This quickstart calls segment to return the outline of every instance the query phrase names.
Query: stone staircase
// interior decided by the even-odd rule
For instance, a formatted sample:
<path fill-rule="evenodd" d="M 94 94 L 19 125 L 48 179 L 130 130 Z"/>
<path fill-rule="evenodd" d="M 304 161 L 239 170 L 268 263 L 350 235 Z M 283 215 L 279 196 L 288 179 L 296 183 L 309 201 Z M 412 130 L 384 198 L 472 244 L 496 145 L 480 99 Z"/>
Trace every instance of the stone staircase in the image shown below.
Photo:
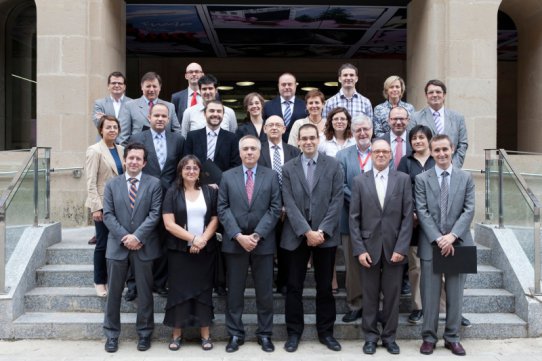
<path fill-rule="evenodd" d="M 93 247 L 86 244 L 93 232 L 92 228 L 63 230 L 63 240 L 47 249 L 46 264 L 36 271 L 36 287 L 25 294 L 24 301 L 24 313 L 13 322 L 14 338 L 98 339 L 102 338 L 103 311 L 105 300 L 96 296 L 93 288 L 92 265 Z M 527 323 L 515 314 L 515 296 L 503 288 L 503 272 L 489 264 L 491 252 L 489 248 L 478 245 L 478 274 L 467 276 L 464 303 L 464 315 L 472 321 L 472 327 L 463 329 L 463 336 L 469 338 L 498 338 L 527 337 Z M 315 316 L 315 295 L 313 274 L 309 270 L 305 284 L 307 288 L 304 295 L 305 317 L 306 326 L 303 339 L 316 339 Z M 341 321 L 342 316 L 347 310 L 344 291 L 336 296 L 338 314 L 335 329 L 335 336 L 340 339 L 361 339 L 360 321 L 347 324 Z M 253 338 L 256 327 L 256 301 L 250 273 L 245 296 L 245 314 L 244 319 L 248 338 Z M 410 297 L 402 296 L 400 306 L 401 315 L 398 337 L 402 339 L 420 339 L 421 326 L 407 324 L 407 317 L 410 311 Z M 122 337 L 136 339 L 135 324 L 136 303 L 122 301 L 121 307 L 123 328 Z M 212 330 L 213 339 L 219 340 L 227 338 L 224 322 L 225 297 L 214 297 L 216 318 Z M 275 326 L 274 339 L 283 340 L 287 337 L 284 322 L 284 297 L 274 293 Z M 155 295 L 155 338 L 166 339 L 170 336 L 170 329 L 162 325 L 165 298 Z M 337 266 L 339 285 L 344 285 L 344 266 L 340 259 Z"/>

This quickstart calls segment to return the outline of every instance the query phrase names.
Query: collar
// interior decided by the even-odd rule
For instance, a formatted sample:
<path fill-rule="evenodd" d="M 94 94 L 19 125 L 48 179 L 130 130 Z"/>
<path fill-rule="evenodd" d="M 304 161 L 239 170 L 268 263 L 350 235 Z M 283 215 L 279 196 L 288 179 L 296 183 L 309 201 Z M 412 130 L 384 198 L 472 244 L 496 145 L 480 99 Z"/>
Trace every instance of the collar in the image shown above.
<path fill-rule="evenodd" d="M 390 131 L 390 140 L 391 142 L 396 141 L 397 136 L 394 133 Z M 405 130 L 402 135 L 399 136 L 402 138 L 403 142 L 406 142 L 407 140 L 407 133 Z"/>
<path fill-rule="evenodd" d="M 313 157 L 313 158 L 307 158 L 303 152 L 301 156 L 303 163 L 306 163 L 311 159 L 316 163 L 318 162 L 318 158 L 319 152 L 317 151 Z"/>
<path fill-rule="evenodd" d="M 126 181 L 129 182 L 127 181 L 131 178 L 135 178 L 139 181 L 137 182 L 141 182 L 142 172 L 138 172 L 140 173 L 135 177 L 133 177 L 129 176 L 127 172 L 124 173 Z"/>
<path fill-rule="evenodd" d="M 144 96 L 141 97 L 145 100 L 146 104 L 149 104 L 150 100 L 148 99 Z M 159 100 L 158 98 L 154 98 L 156 99 L 152 100 L 153 104 L 157 104 Z"/>
<path fill-rule="evenodd" d="M 118 103 L 122 102 L 124 99 L 124 93 L 119 99 L 118 101 L 116 100 L 115 99 L 112 95 L 109 95 L 110 98 L 113 102 Z"/>
<path fill-rule="evenodd" d="M 436 110 L 432 109 L 434 108 L 429 107 L 429 109 L 431 113 L 432 114 L 433 114 L 438 111 L 441 117 L 444 116 L 445 107 L 443 105 L 440 109 Z"/>
<path fill-rule="evenodd" d="M 387 177 L 388 179 L 389 171 L 389 166 L 384 169 L 385 170 L 379 171 L 373 167 L 374 178 L 376 179 L 377 175 L 382 174 L 386 180 Z"/>
<path fill-rule="evenodd" d="M 295 102 L 295 94 L 293 97 L 288 100 L 287 100 L 281 96 L 280 95 L 281 104 L 284 104 L 285 101 L 287 101 L 291 102 L 292 106 Z"/>
<path fill-rule="evenodd" d="M 356 148 L 358 153 L 363 155 L 365 154 L 369 154 L 371 152 L 371 148 L 370 146 L 364 151 L 363 151 L 359 148 L 357 142 L 356 144 Z"/>
<path fill-rule="evenodd" d="M 344 93 L 342 86 L 341 89 L 340 88 L 339 92 L 341 98 L 346 98 L 346 95 L 345 97 Z M 352 98 L 355 98 L 359 96 L 357 95 L 361 95 L 356 91 L 358 90 L 354 90 L 353 95 L 352 93 Z"/>
<path fill-rule="evenodd" d="M 451 176 L 453 167 L 452 163 L 447 169 L 442 169 L 435 164 L 435 170 L 438 177 L 441 177 L 443 172 L 446 171 L 447 171 L 449 176 Z"/>
<path fill-rule="evenodd" d="M 156 132 L 154 129 L 150 128 L 151 133 L 152 135 L 152 139 L 154 140 L 156 136 L 157 135 L 159 134 L 164 136 L 164 140 L 165 138 L 165 130 L 160 133 Z"/>
<path fill-rule="evenodd" d="M 214 131 L 218 137 L 218 135 L 221 128 L 220 129 L 220 125 L 216 130 L 213 130 L 206 125 L 205 130 L 206 128 L 206 133 L 204 134 L 208 135 L 210 133 L 208 132 Z"/>
<path fill-rule="evenodd" d="M 252 168 L 250 170 L 252 170 L 254 176 L 255 174 L 256 176 L 257 168 L 257 164 Z M 243 172 L 243 174 L 246 174 L 246 171 L 249 170 L 244 164 L 242 164 Z"/>
<path fill-rule="evenodd" d="M 283 149 L 283 145 L 281 140 L 278 144 L 275 144 L 271 142 L 269 142 L 269 147 L 270 149 L 274 149 L 275 146 L 278 146 L 279 150 L 282 150 Z"/>

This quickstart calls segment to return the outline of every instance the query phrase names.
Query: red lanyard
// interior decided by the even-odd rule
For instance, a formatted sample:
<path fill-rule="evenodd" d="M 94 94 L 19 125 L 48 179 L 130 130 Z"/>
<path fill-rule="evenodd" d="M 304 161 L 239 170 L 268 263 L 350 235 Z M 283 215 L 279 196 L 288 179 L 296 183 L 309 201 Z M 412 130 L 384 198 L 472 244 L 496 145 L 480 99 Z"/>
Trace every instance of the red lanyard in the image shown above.
<path fill-rule="evenodd" d="M 360 152 L 358 150 L 358 158 L 360 166 L 360 169 L 362 173 L 364 172 L 364 168 L 366 164 L 371 156 L 371 151 L 369 151 L 367 157 L 366 155 L 365 160 L 362 160 L 362 157 Z"/>

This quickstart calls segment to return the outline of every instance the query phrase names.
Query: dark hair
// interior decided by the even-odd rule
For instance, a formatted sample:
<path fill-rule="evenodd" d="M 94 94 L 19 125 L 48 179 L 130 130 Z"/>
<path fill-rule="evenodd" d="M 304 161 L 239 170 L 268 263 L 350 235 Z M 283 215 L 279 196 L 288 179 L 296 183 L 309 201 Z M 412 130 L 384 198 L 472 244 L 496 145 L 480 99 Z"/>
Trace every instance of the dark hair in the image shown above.
<path fill-rule="evenodd" d="M 305 101 L 308 102 L 308 99 L 311 98 L 317 97 L 321 99 L 322 103 L 325 103 L 325 96 L 321 91 L 317 89 L 313 89 L 313 90 L 308 91 L 305 97 Z"/>
<path fill-rule="evenodd" d="M 97 126 L 98 133 L 103 139 L 102 131 L 106 120 L 113 121 L 117 123 L 119 134 L 120 134 L 121 129 L 119 120 L 115 117 L 110 115 L 103 115 L 100 119 Z"/>
<path fill-rule="evenodd" d="M 218 81 L 216 77 L 211 74 L 207 74 L 200 77 L 200 79 L 198 81 L 198 86 L 200 89 L 202 85 L 208 85 L 213 84 L 213 85 L 216 89 L 218 85 Z"/>
<path fill-rule="evenodd" d="M 110 84 L 112 76 L 113 77 L 121 77 L 123 79 L 124 83 L 125 86 L 126 84 L 126 78 L 122 72 L 118 71 L 113 71 L 115 72 L 110 73 L 108 77 L 108 84 Z"/>
<path fill-rule="evenodd" d="M 445 84 L 441 81 L 437 79 L 432 79 L 427 82 L 424 89 L 424 91 L 427 95 L 427 90 L 430 85 L 437 86 L 441 87 L 442 90 L 445 95 L 447 91 Z"/>
<path fill-rule="evenodd" d="M 189 155 L 184 156 L 179 162 L 177 166 L 177 173 L 176 184 L 177 190 L 184 190 L 184 184 L 182 176 L 182 170 L 188 163 L 188 162 L 192 161 L 197 165 L 201 172 L 202 165 L 199 159 L 194 155 L 189 154 Z M 199 176 L 196 181 L 195 188 L 199 190 L 201 186 Z"/>
<path fill-rule="evenodd" d="M 432 132 L 430 128 L 424 125 L 420 124 L 415 126 L 410 130 L 408 134 L 410 144 L 411 142 L 412 144 L 412 140 L 417 133 L 422 133 L 427 139 L 429 144 L 431 142 L 432 136 Z"/>
<path fill-rule="evenodd" d="M 142 76 L 140 84 L 142 85 L 145 81 L 149 81 L 158 80 L 159 85 L 162 86 L 162 80 L 159 74 L 156 73 L 151 71 L 146 73 Z"/>
<path fill-rule="evenodd" d="M 243 104 L 244 109 L 248 112 L 248 107 L 250 102 L 254 97 L 259 98 L 257 99 L 261 102 L 262 110 L 263 113 L 263 106 L 265 101 L 262 95 L 256 92 L 251 92 L 244 97 Z"/>
<path fill-rule="evenodd" d="M 314 124 L 308 123 L 307 124 L 303 124 L 299 129 L 298 136 L 298 141 L 300 138 L 301 130 L 306 129 L 313 129 L 317 132 L 316 133 L 318 137 L 318 129 Z"/>
<path fill-rule="evenodd" d="M 326 140 L 332 140 L 335 133 L 332 123 L 332 119 L 334 115 L 341 112 L 345 114 L 347 119 L 347 124 L 344 135 L 345 139 L 352 138 L 351 123 L 352 118 L 347 109 L 343 107 L 337 107 L 330 111 L 327 115 L 326 123 L 325 126 L 324 133 Z"/>
<path fill-rule="evenodd" d="M 124 148 L 124 152 L 123 156 L 125 160 L 126 159 L 129 151 L 134 150 L 143 150 L 144 152 L 144 160 L 146 163 L 148 154 L 147 150 L 143 144 L 138 142 L 133 142 L 135 143 L 130 143 Z"/>
<path fill-rule="evenodd" d="M 429 143 L 429 147 L 432 151 L 432 143 L 442 140 L 448 140 L 449 143 L 452 150 L 454 149 L 454 146 L 449 136 L 445 134 L 438 134 L 433 137 Z"/>
<path fill-rule="evenodd" d="M 355 72 L 357 77 L 358 73 L 358 71 L 357 67 L 350 63 L 346 63 L 342 65 L 341 66 L 338 71 L 338 77 L 340 77 L 343 70 L 348 69 L 353 69 Z"/>
<path fill-rule="evenodd" d="M 219 100 L 213 99 L 215 100 L 212 100 L 206 103 L 203 110 L 204 110 L 204 114 L 205 113 L 207 109 L 210 104 L 218 104 L 222 106 L 224 109 L 224 107 L 223 103 Z"/>

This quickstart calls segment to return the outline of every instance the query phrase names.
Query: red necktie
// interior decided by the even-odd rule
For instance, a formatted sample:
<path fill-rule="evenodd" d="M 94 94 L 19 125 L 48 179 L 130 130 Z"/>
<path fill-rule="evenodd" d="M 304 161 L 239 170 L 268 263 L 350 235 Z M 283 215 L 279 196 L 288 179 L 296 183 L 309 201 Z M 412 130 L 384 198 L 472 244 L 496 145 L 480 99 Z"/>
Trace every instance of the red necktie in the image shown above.
<path fill-rule="evenodd" d="M 192 94 L 192 96 L 190 105 L 191 107 L 197 104 L 197 93 L 195 90 Z"/>
<path fill-rule="evenodd" d="M 254 187 L 253 171 L 249 169 L 249 170 L 246 171 L 247 177 L 246 184 L 245 184 L 247 195 L 248 200 L 249 204 L 251 203 Z"/>

